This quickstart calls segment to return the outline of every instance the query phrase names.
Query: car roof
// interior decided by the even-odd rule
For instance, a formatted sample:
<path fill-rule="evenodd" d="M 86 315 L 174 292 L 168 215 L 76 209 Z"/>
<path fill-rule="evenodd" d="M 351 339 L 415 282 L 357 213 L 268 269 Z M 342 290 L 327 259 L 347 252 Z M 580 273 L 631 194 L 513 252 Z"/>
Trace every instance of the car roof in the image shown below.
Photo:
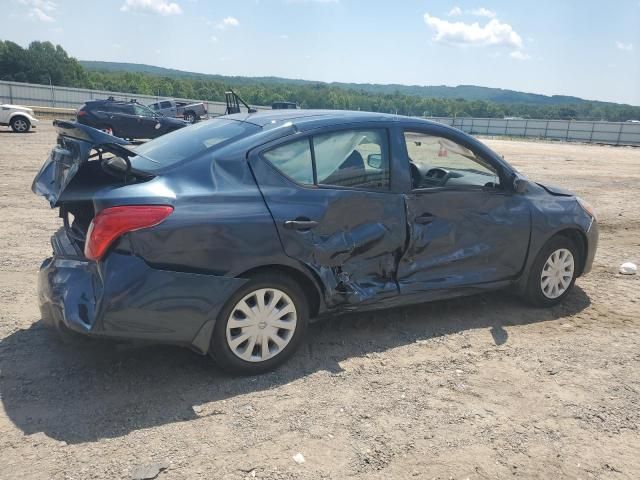
<path fill-rule="evenodd" d="M 267 126 L 271 124 L 280 124 L 288 122 L 297 126 L 301 126 L 306 123 L 312 123 L 316 124 L 321 123 L 329 125 L 335 123 L 343 123 L 374 122 L 378 121 L 385 122 L 395 122 L 406 121 L 432 123 L 426 120 L 410 117 L 383 113 L 341 110 L 313 110 L 315 109 L 304 110 L 300 109 L 296 110 L 265 110 L 250 114 L 246 113 L 233 114 L 223 117 L 229 119 L 251 123 L 261 127 Z"/>

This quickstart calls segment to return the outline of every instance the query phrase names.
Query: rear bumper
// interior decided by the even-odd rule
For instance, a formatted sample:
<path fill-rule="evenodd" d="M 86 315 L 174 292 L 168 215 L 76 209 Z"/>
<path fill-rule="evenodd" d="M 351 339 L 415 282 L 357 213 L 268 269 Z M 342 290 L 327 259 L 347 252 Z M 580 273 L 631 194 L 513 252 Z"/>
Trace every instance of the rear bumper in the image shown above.
<path fill-rule="evenodd" d="M 64 327 L 83 334 L 124 339 L 137 339 L 189 346 L 204 353 L 208 350 L 211 333 L 218 313 L 231 294 L 247 280 L 242 279 L 153 269 L 138 256 L 110 253 L 104 261 L 97 263 L 75 256 L 55 255 L 44 261 L 39 272 L 38 293 L 43 322 L 58 327 Z"/>

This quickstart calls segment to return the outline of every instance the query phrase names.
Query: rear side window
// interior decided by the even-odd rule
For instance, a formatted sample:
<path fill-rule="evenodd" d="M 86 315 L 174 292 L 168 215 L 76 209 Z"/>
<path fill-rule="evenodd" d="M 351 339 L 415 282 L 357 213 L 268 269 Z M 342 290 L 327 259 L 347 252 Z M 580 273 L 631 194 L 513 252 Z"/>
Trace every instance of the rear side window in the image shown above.
<path fill-rule="evenodd" d="M 164 109 L 169 108 L 171 108 L 171 103 L 168 101 L 164 101 L 160 103 L 160 108 Z"/>
<path fill-rule="evenodd" d="M 114 104 L 105 103 L 102 109 L 105 111 L 127 114 L 133 114 L 133 106 L 129 104 L 116 103 Z"/>
<path fill-rule="evenodd" d="M 279 170 L 292 179 L 300 183 L 309 185 L 314 184 L 311 152 L 309 140 L 307 138 L 286 144 L 264 153 L 263 157 L 267 160 Z"/>
<path fill-rule="evenodd" d="M 154 139 L 136 148 L 137 156 L 131 159 L 132 166 L 138 170 L 153 172 L 165 169 L 205 151 L 220 148 L 230 143 L 258 132 L 261 128 L 250 123 L 219 119 L 198 123 L 190 127 L 177 130 Z"/>
<path fill-rule="evenodd" d="M 374 189 L 389 189 L 389 161 L 386 131 L 382 130 L 348 130 L 313 136 L 313 142 L 317 180 L 317 184 Z"/>
<path fill-rule="evenodd" d="M 378 190 L 388 190 L 390 185 L 389 178 L 389 150 L 386 130 L 382 129 L 370 130 L 346 130 L 322 134 L 288 143 L 263 153 L 263 157 L 284 174 L 299 183 L 307 185 L 336 186 Z"/>

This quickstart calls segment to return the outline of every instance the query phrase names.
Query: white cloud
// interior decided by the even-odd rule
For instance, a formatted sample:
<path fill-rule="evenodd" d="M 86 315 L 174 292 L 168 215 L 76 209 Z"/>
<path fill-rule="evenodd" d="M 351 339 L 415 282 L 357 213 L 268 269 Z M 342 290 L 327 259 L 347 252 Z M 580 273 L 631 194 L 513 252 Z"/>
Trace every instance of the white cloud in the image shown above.
<path fill-rule="evenodd" d="M 530 55 L 527 54 L 519 50 L 517 50 L 512 52 L 508 55 L 513 59 L 520 60 L 520 61 L 527 60 L 531 58 Z"/>
<path fill-rule="evenodd" d="M 279 38 L 283 40 L 288 40 L 289 38 L 289 36 L 285 34 L 281 34 L 283 35 L 279 35 Z"/>
<path fill-rule="evenodd" d="M 125 0 L 125 3 L 121 6 L 120 10 L 126 12 L 134 12 L 158 14 L 163 16 L 178 15 L 182 13 L 182 9 L 179 4 L 165 0 Z"/>
<path fill-rule="evenodd" d="M 47 14 L 41 9 L 37 7 L 34 7 L 29 10 L 28 16 L 33 19 L 36 20 L 47 23 L 54 22 L 55 20 L 53 17 Z"/>
<path fill-rule="evenodd" d="M 448 16 L 460 16 L 464 14 L 483 17 L 492 18 L 496 18 L 496 12 L 490 10 L 484 7 L 477 8 L 463 11 L 460 7 L 456 6 L 449 11 Z"/>
<path fill-rule="evenodd" d="M 522 47 L 522 38 L 511 26 L 496 19 L 491 19 L 486 25 L 481 26 L 476 22 L 469 24 L 462 22 L 450 22 L 430 15 L 425 12 L 424 20 L 428 27 L 434 31 L 433 40 L 437 42 L 466 46 L 505 46 L 518 48 Z"/>
<path fill-rule="evenodd" d="M 210 38 L 211 42 L 216 43 L 220 40 L 215 36 L 212 35 Z"/>
<path fill-rule="evenodd" d="M 238 27 L 239 25 L 239 21 L 234 17 L 226 17 L 220 22 L 216 25 L 216 28 L 223 30 L 227 28 L 228 27 Z"/>
<path fill-rule="evenodd" d="M 53 1 L 49 0 L 19 0 L 20 4 L 41 9 L 41 10 L 51 12 L 57 8 L 57 4 Z"/>
<path fill-rule="evenodd" d="M 631 43 L 626 44 L 622 42 L 618 41 L 616 41 L 616 47 L 621 50 L 625 51 L 629 51 L 629 52 L 633 50 L 633 44 Z"/>
<path fill-rule="evenodd" d="M 471 15 L 483 17 L 494 18 L 496 17 L 496 12 L 495 12 L 483 7 L 482 7 L 471 10 L 467 12 L 471 14 Z"/>
<path fill-rule="evenodd" d="M 18 0 L 18 3 L 29 7 L 27 16 L 33 20 L 48 23 L 54 22 L 53 12 L 57 9 L 57 4 L 50 0 Z"/>

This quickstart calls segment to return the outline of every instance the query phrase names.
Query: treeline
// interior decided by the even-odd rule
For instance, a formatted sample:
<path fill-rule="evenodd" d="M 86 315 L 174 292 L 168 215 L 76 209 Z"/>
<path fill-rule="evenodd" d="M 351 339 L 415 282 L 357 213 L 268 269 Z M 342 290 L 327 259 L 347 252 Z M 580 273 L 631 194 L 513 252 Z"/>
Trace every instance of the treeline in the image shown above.
<path fill-rule="evenodd" d="M 189 98 L 213 101 L 224 101 L 224 93 L 230 86 L 249 103 L 257 105 L 269 105 L 277 101 L 295 101 L 303 108 L 345 109 L 394 113 L 417 116 L 463 116 L 501 118 L 507 116 L 531 118 L 624 121 L 631 119 L 640 119 L 640 107 L 602 102 L 582 101 L 574 104 L 538 105 L 511 103 L 506 104 L 480 100 L 468 100 L 461 98 L 426 98 L 397 92 L 384 94 L 343 88 L 323 83 L 291 83 L 259 82 L 248 84 L 244 81 L 235 84 L 232 77 L 225 81 L 187 76 L 182 78 L 134 72 L 96 71 L 86 69 L 75 59 L 69 56 L 61 46 L 55 46 L 49 42 L 33 42 L 25 49 L 10 41 L 0 41 L 0 79 L 13 81 L 95 89 L 169 97 Z"/>

